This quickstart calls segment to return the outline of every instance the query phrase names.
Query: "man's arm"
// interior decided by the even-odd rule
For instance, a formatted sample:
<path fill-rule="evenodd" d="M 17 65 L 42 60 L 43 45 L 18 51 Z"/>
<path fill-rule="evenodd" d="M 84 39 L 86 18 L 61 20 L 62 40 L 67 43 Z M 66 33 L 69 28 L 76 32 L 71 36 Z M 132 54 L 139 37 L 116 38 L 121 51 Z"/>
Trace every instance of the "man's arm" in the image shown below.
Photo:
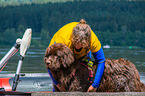
<path fill-rule="evenodd" d="M 93 55 L 95 59 L 95 60 L 98 64 L 98 65 L 95 77 L 93 84 L 89 87 L 87 92 L 92 92 L 96 91 L 96 88 L 98 88 L 100 84 L 101 79 L 103 75 L 105 66 L 105 57 L 103 51 L 103 50 L 101 47 L 100 50 L 98 52 L 94 52 Z"/>

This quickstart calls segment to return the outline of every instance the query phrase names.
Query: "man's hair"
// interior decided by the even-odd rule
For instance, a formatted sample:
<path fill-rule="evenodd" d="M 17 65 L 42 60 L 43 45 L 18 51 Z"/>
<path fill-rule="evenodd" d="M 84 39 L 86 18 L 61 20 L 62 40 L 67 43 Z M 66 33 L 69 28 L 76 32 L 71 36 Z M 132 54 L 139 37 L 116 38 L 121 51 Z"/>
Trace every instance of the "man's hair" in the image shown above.
<path fill-rule="evenodd" d="M 73 29 L 73 35 L 72 40 L 73 44 L 81 43 L 83 47 L 87 49 L 87 52 L 90 48 L 91 40 L 91 29 L 89 25 L 85 23 L 87 22 L 83 19 L 81 19 L 78 25 L 76 25 Z"/>

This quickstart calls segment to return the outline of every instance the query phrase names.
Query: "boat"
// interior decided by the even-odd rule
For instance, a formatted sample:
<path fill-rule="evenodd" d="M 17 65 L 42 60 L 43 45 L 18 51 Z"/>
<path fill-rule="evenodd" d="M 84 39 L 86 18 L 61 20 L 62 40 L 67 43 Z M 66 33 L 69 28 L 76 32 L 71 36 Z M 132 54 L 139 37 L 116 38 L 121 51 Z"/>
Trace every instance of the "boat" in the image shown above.
<path fill-rule="evenodd" d="M 104 45 L 103 48 L 110 48 L 110 46 L 108 45 Z"/>

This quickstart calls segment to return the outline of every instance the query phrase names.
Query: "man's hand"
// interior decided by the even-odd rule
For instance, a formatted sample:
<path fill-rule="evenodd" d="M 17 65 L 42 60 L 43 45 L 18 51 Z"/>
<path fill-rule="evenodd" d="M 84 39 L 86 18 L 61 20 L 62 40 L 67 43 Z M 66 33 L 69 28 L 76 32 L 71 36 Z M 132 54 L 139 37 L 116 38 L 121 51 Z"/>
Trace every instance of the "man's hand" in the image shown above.
<path fill-rule="evenodd" d="M 88 89 L 87 92 L 96 92 L 97 88 L 95 88 L 91 85 Z"/>

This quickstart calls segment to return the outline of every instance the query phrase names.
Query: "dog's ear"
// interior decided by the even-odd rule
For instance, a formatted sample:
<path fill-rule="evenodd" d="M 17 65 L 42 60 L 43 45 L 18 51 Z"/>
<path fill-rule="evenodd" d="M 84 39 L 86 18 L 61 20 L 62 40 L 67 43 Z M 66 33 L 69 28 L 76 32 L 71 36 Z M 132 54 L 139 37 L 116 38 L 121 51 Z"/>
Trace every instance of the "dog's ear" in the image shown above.
<path fill-rule="evenodd" d="M 62 63 L 63 67 L 67 68 L 68 67 L 72 64 L 73 64 L 74 60 L 74 58 L 72 50 L 66 46 L 64 46 L 63 51 L 63 56 L 61 58 Z"/>

